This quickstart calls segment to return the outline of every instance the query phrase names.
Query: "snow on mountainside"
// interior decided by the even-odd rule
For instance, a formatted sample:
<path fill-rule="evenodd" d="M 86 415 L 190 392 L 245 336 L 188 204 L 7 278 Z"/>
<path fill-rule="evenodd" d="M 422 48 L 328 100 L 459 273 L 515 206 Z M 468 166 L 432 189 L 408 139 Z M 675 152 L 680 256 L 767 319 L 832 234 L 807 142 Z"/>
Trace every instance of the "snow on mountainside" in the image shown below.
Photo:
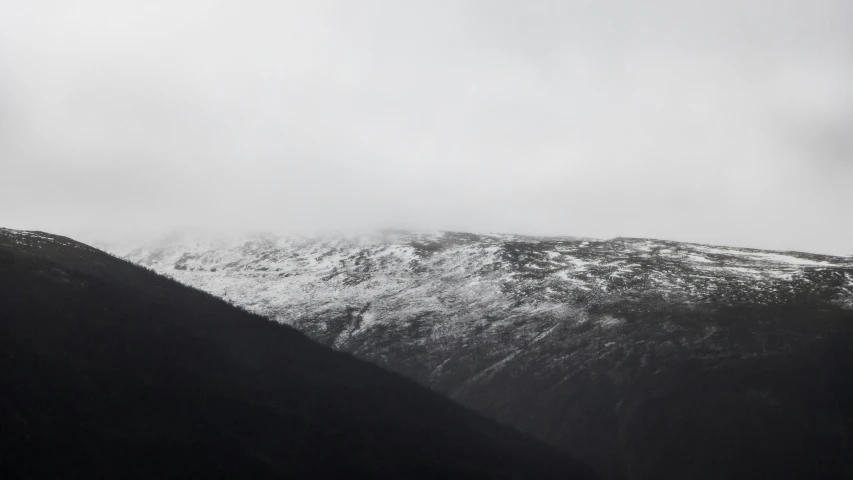
<path fill-rule="evenodd" d="M 296 325 L 330 314 L 345 313 L 361 317 L 358 328 L 343 334 L 351 336 L 377 325 L 401 322 L 427 314 L 441 313 L 454 316 L 454 324 L 478 322 L 489 312 L 523 312 L 550 311 L 605 302 L 630 292 L 636 295 L 656 294 L 682 302 L 751 303 L 782 303 L 798 295 L 814 293 L 849 305 L 853 296 L 853 258 L 718 247 L 655 240 L 620 238 L 604 241 L 581 239 L 547 239 L 502 235 L 477 235 L 458 233 L 411 234 L 403 232 L 373 236 L 304 238 L 261 236 L 219 241 L 173 238 L 148 245 L 106 249 L 179 280 L 286 323 Z"/>
<path fill-rule="evenodd" d="M 604 240 L 393 231 L 361 236 L 292 237 L 260 234 L 237 239 L 179 236 L 134 245 L 106 246 L 107 250 L 253 311 L 291 325 L 319 341 L 409 376 L 465 405 L 555 445 L 591 465 L 608 478 L 785 478 L 807 467 L 812 478 L 831 476 L 846 463 L 834 450 L 788 451 L 808 437 L 816 445 L 840 445 L 853 430 L 845 386 L 853 370 L 853 262 L 853 258 L 713 246 L 634 238 Z"/>

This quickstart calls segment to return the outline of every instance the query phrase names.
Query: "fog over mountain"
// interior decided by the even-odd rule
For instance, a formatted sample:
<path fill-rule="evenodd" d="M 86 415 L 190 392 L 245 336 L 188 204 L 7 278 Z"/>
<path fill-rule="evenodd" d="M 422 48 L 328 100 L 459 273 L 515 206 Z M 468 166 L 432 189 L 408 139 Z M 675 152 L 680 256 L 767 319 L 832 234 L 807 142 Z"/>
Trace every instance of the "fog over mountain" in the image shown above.
<path fill-rule="evenodd" d="M 244 0 L 0 0 L 0 478 L 415 478 L 664 480 L 853 479 L 853 3 L 849 0 Z"/>
<path fill-rule="evenodd" d="M 853 222 L 849 222 L 853 160 L 853 3 L 843 0 L 792 1 L 607 1 L 307 1 L 299 2 L 129 1 L 0 2 L 0 226 L 64 233 L 89 241 L 189 226 L 227 230 L 290 231 L 368 229 L 383 227 L 597 237 L 627 236 L 841 255 L 853 254 Z"/>

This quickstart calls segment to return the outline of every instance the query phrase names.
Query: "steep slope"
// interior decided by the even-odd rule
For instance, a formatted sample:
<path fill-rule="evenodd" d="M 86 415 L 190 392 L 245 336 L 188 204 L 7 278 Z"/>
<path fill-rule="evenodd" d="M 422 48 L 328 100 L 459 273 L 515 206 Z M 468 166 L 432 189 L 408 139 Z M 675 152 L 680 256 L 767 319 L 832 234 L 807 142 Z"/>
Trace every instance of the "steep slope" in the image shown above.
<path fill-rule="evenodd" d="M 592 478 L 587 470 L 549 448 L 475 414 L 410 381 L 365 362 L 321 346 L 292 329 L 238 309 L 218 299 L 71 240 L 43 233 L 0 230 L 0 478 Z"/>
<path fill-rule="evenodd" d="M 258 236 L 239 239 L 171 238 L 148 244 L 112 248 L 118 254 L 252 310 L 291 325 L 322 342 L 409 376 L 468 406 L 562 448 L 590 464 L 609 478 L 832 478 L 852 475 L 853 385 L 853 258 L 708 246 L 643 239 L 620 238 L 607 241 L 452 233 L 422 234 L 387 232 L 373 236 L 302 238 Z"/>

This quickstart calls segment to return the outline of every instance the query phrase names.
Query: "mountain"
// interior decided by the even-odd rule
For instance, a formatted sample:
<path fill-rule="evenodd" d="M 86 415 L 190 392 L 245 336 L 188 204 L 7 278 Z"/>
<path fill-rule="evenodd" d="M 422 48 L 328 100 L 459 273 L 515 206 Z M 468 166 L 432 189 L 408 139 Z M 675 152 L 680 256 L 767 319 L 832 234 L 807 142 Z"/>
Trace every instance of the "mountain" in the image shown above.
<path fill-rule="evenodd" d="M 371 235 L 312 237 L 259 235 L 237 238 L 176 235 L 156 241 L 109 246 L 112 252 L 257 313 L 292 326 L 323 343 L 405 375 L 473 409 L 565 450 L 610 479 L 853 478 L 853 259 L 793 252 L 778 252 L 630 238 L 606 240 L 388 231 Z"/>
<path fill-rule="evenodd" d="M 291 328 L 237 308 L 221 300 L 67 238 L 41 233 L 0 229 L 0 478 L 408 478 L 579 479 L 594 478 L 589 470 L 560 453 L 466 409 L 409 380 L 346 354 L 324 347 Z"/>

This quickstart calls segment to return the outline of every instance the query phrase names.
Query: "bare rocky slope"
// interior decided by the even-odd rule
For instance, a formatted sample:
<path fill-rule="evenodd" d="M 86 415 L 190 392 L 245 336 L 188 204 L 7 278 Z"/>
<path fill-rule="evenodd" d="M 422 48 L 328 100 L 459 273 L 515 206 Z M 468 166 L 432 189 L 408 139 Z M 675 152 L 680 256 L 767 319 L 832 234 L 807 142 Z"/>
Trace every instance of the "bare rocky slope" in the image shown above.
<path fill-rule="evenodd" d="M 839 478 L 853 475 L 853 258 L 779 252 L 630 238 L 604 240 L 486 235 L 447 232 L 422 234 L 394 231 L 361 236 L 301 237 L 262 235 L 228 239 L 180 234 L 138 244 L 106 245 L 111 252 L 296 328 L 323 343 L 401 373 L 476 410 L 559 447 L 611 478 Z"/>

